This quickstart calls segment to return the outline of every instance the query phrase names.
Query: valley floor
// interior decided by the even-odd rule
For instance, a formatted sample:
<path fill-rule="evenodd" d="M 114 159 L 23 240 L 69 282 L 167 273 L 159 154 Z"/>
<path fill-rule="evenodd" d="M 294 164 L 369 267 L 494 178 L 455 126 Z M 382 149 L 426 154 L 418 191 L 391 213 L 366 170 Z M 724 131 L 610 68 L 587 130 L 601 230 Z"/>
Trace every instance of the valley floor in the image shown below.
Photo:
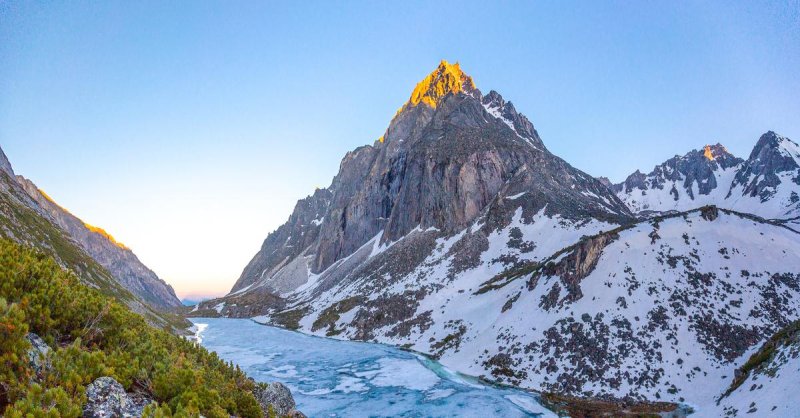
<path fill-rule="evenodd" d="M 219 318 L 193 318 L 198 341 L 205 347 L 218 353 L 222 359 L 233 362 L 257 381 L 280 380 L 289 386 L 300 408 L 310 416 L 354 417 L 367 416 L 485 417 L 490 416 L 517 417 L 530 416 L 557 417 L 551 408 L 565 412 L 604 410 L 618 413 L 623 410 L 633 413 L 650 413 L 673 408 L 670 404 L 641 404 L 626 408 L 617 404 L 541 395 L 509 387 L 492 385 L 478 379 L 458 373 L 425 356 L 385 345 L 323 338 L 259 324 L 252 320 Z M 663 416 L 678 417 L 687 415 L 683 408 Z"/>

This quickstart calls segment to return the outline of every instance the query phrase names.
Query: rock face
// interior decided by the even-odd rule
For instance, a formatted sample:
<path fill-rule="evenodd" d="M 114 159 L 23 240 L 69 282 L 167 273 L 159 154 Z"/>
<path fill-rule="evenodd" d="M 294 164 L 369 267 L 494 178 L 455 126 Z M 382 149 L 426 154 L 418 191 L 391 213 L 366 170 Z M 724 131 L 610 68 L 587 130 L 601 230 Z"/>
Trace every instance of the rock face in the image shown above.
<path fill-rule="evenodd" d="M 135 254 L 128 248 L 117 241 L 103 229 L 87 224 L 56 203 L 32 182 L 21 176 L 17 176 L 17 181 L 31 197 L 61 229 L 65 231 L 94 259 L 111 273 L 117 281 L 134 294 L 152 306 L 162 309 L 173 309 L 182 306 L 172 287 L 162 280 L 151 270 L 141 263 Z"/>
<path fill-rule="evenodd" d="M 86 390 L 87 401 L 83 409 L 83 418 L 137 418 L 141 417 L 144 408 L 153 401 L 140 394 L 132 394 L 126 393 L 122 385 L 112 378 L 105 376 L 97 379 L 88 386 Z"/>
<path fill-rule="evenodd" d="M 254 394 L 262 409 L 267 415 L 271 409 L 277 417 L 282 417 L 286 416 L 296 418 L 304 417 L 304 415 L 295 409 L 296 405 L 292 395 L 288 388 L 284 385 L 278 382 L 274 382 L 267 384 L 261 384 L 257 385 Z"/>
<path fill-rule="evenodd" d="M 770 131 L 761 136 L 747 160 L 743 160 L 732 155 L 720 144 L 706 146 L 701 150 L 694 150 L 681 157 L 676 156 L 655 167 L 653 171 L 646 175 L 637 171 L 629 176 L 624 182 L 610 186 L 621 200 L 627 204 L 631 210 L 642 215 L 672 211 L 683 211 L 711 204 L 772 219 L 788 219 L 800 216 L 800 146 L 793 142 Z"/>
<path fill-rule="evenodd" d="M 1 148 L 0 149 L 0 171 L 4 172 L 11 177 L 14 177 L 14 172 L 12 167 L 7 157 Z"/>
<path fill-rule="evenodd" d="M 261 249 L 247 266 L 231 291 L 236 292 L 251 285 L 257 280 L 265 276 L 272 276 L 290 260 L 295 260 L 299 257 L 303 257 L 307 249 L 316 242 L 325 213 L 329 206 L 332 193 L 326 189 L 317 189 L 314 194 L 302 200 L 298 201 L 289 220 L 275 231 L 269 234 Z M 274 287 L 280 291 L 284 287 L 279 280 L 275 280 Z"/>

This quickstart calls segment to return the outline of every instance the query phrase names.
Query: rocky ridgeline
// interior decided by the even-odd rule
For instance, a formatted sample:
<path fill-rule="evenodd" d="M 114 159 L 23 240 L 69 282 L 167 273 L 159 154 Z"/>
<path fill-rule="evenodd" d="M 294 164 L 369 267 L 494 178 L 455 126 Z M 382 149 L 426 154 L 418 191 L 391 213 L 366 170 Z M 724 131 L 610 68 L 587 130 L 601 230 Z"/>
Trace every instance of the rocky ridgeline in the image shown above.
<path fill-rule="evenodd" d="M 129 303 L 137 312 L 144 313 L 151 308 L 159 310 L 174 310 L 182 305 L 172 288 L 142 263 L 130 249 L 116 241 L 102 229 L 87 224 L 56 203 L 31 181 L 15 174 L 4 153 L 0 151 L 0 235 L 41 248 L 56 257 L 67 267 L 75 271 L 95 287 L 107 287 L 102 282 L 108 274 L 125 290 L 139 298 Z M 85 262 L 77 259 L 84 257 L 91 258 L 103 271 L 89 272 Z M 148 307 L 132 306 L 141 305 L 142 300 Z"/>
<path fill-rule="evenodd" d="M 769 132 L 748 160 L 737 159 L 718 144 L 670 160 L 647 175 L 639 173 L 620 186 L 591 177 L 549 152 L 531 123 L 495 91 L 484 95 L 459 67 L 444 62 L 419 84 L 378 141 L 346 154 L 331 185 L 298 202 L 288 221 L 269 236 L 227 297 L 201 303 L 193 314 L 245 317 L 314 334 L 387 343 L 430 354 L 451 368 L 491 380 L 556 394 L 553 399 L 595 398 L 618 406 L 646 400 L 709 406 L 720 396 L 747 352 L 782 326 L 797 318 L 800 307 L 800 235 L 787 223 L 763 219 L 791 213 L 799 181 L 792 170 L 796 144 Z"/>
<path fill-rule="evenodd" d="M 492 227 L 510 223 L 513 212 L 504 201 L 506 197 L 524 193 L 526 219 L 542 209 L 549 215 L 559 215 L 572 220 L 602 219 L 612 222 L 632 220 L 631 212 L 601 183 L 548 152 L 531 123 L 495 91 L 484 96 L 458 66 L 443 62 L 437 70 L 419 84 L 411 98 L 393 119 L 380 141 L 347 153 L 330 187 L 321 189 L 298 203 L 288 222 L 269 236 L 233 288 L 233 292 L 266 284 L 276 293 L 291 291 L 307 281 L 308 273 L 318 274 L 344 261 L 372 239 L 381 246 L 402 239 L 417 229 L 453 234 L 468 226 L 488 210 Z"/>
<path fill-rule="evenodd" d="M 17 175 L 17 181 L 34 201 L 41 207 L 55 224 L 62 229 L 72 238 L 94 259 L 111 273 L 117 281 L 134 294 L 152 306 L 162 309 L 173 310 L 181 305 L 172 287 L 158 277 L 153 271 L 146 267 L 130 249 L 118 242 L 111 236 L 100 228 L 87 224 L 56 203 L 30 180 Z"/>
<path fill-rule="evenodd" d="M 624 182 L 617 184 L 606 183 L 633 211 L 645 215 L 686 210 L 709 204 L 754 214 L 769 219 L 788 219 L 800 217 L 800 146 L 789 139 L 770 131 L 760 137 L 747 160 L 733 156 L 720 144 L 706 146 L 701 150 L 693 150 L 683 156 L 676 156 L 657 166 L 648 175 L 637 171 L 629 176 Z"/>

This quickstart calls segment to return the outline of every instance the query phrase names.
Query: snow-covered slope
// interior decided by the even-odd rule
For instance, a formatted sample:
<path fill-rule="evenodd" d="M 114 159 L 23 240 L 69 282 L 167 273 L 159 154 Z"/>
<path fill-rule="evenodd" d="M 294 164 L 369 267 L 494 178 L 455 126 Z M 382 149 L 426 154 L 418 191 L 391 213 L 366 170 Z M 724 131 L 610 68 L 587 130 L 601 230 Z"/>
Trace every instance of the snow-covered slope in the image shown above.
<path fill-rule="evenodd" d="M 391 260 L 404 251 L 386 257 L 374 256 L 363 263 L 380 273 L 335 286 L 316 296 L 310 287 L 289 297 L 296 300 L 291 310 L 305 312 L 298 325 L 305 332 L 344 338 L 373 340 L 407 347 L 439 357 L 443 364 L 463 372 L 533 389 L 578 395 L 674 401 L 703 405 L 712 401 L 727 384 L 746 353 L 780 327 L 797 318 L 800 305 L 800 235 L 791 230 L 742 215 L 710 208 L 608 231 L 608 225 L 590 224 L 580 228 L 538 214 L 532 223 L 519 224 L 493 235 L 476 265 L 454 275 L 450 274 L 460 261 L 447 253 L 468 238 L 470 230 L 449 239 L 435 239 L 435 251 L 418 268 L 390 281 L 377 280 L 383 272 L 391 272 Z M 542 262 L 521 263 L 514 269 L 504 269 L 500 260 L 520 254 L 504 244 L 512 238 L 512 228 L 523 230 L 523 242 L 535 242 L 537 247 L 523 259 L 542 261 L 544 252 L 552 254 Z M 607 231 L 562 250 L 550 237 L 571 231 L 571 239 L 601 230 Z M 280 322 L 285 312 L 276 312 L 259 320 Z M 417 231 L 415 241 L 435 232 Z"/>
<path fill-rule="evenodd" d="M 789 139 L 770 131 L 761 136 L 747 160 L 743 160 L 732 155 L 720 144 L 706 146 L 701 150 L 694 150 L 681 157 L 676 156 L 657 166 L 648 175 L 637 171 L 629 176 L 624 182 L 610 186 L 615 193 L 633 211 L 643 215 L 673 211 L 683 211 L 711 204 L 747 213 L 752 213 L 768 219 L 786 219 L 800 216 L 800 146 Z"/>
<path fill-rule="evenodd" d="M 797 402 L 800 385 L 800 321 L 796 321 L 776 334 L 749 359 L 745 366 L 737 370 L 735 382 L 730 391 L 722 396 L 717 404 L 699 410 L 697 415 L 701 417 L 795 417 L 800 415 Z"/>
<path fill-rule="evenodd" d="M 655 400 L 686 403 L 707 411 L 728 385 L 735 371 L 768 336 L 800 315 L 800 233 L 746 214 L 706 207 L 701 210 L 661 217 L 622 228 L 596 221 L 580 224 L 539 213 L 525 220 L 518 209 L 511 224 L 488 235 L 482 245 L 480 222 L 450 237 L 437 231 L 417 229 L 397 242 L 380 246 L 378 236 L 342 263 L 312 277 L 308 284 L 283 296 L 287 304 L 259 316 L 256 320 L 295 328 L 308 333 L 339 338 L 377 341 L 409 348 L 432 355 L 454 370 L 536 390 L 581 396 Z M 415 269 L 398 270 L 397 261 L 413 257 L 420 247 L 432 250 Z M 479 248 L 470 261 L 454 250 L 462 247 Z M 359 264 L 348 273 L 336 271 L 349 263 Z M 237 298 L 229 298 L 225 309 L 236 309 Z"/>

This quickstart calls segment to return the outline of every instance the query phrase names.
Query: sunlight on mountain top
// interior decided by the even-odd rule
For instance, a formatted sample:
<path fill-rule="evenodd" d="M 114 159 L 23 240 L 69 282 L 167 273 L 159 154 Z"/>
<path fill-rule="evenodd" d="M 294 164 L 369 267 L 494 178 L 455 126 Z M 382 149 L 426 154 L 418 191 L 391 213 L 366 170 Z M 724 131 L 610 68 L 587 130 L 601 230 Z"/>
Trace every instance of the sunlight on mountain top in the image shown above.
<path fill-rule="evenodd" d="M 704 148 L 704 156 L 709 160 L 714 160 L 714 156 L 710 145 L 706 145 Z"/>
<path fill-rule="evenodd" d="M 112 236 L 103 229 L 84 222 L 85 227 L 92 232 L 99 234 L 107 239 L 115 245 L 123 249 L 128 250 L 129 248 L 124 244 L 119 242 Z"/>
<path fill-rule="evenodd" d="M 449 93 L 468 92 L 476 88 L 472 79 L 461 70 L 459 63 L 449 64 L 446 60 L 442 60 L 437 69 L 423 79 L 413 90 L 409 103 L 413 105 L 424 103 L 434 108 L 437 106 L 439 100 Z"/>
<path fill-rule="evenodd" d="M 51 197 L 43 190 L 42 189 L 37 187 L 37 189 L 42 196 L 47 200 L 58 207 L 65 211 L 69 213 L 69 211 L 61 206 Z"/>

